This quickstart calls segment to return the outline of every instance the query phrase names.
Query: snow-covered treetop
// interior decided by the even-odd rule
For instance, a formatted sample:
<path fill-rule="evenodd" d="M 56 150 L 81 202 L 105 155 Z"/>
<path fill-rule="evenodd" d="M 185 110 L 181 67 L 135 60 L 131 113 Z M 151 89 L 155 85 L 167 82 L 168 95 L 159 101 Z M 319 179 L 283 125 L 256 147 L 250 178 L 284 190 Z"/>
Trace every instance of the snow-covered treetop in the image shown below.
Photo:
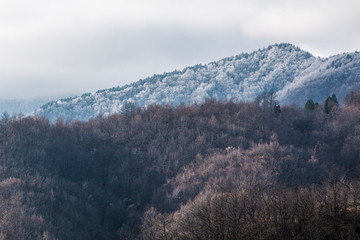
<path fill-rule="evenodd" d="M 291 44 L 283 43 L 272 45 L 263 49 L 226 58 L 203 65 L 196 65 L 182 70 L 153 76 L 124 86 L 101 90 L 76 97 L 50 102 L 37 109 L 33 113 L 47 116 L 52 120 L 59 117 L 84 120 L 94 117 L 99 114 L 108 114 L 121 111 L 125 103 L 131 102 L 138 106 L 147 106 L 151 104 L 168 104 L 176 106 L 183 103 L 185 104 L 200 103 L 209 98 L 237 101 L 251 101 L 258 95 L 265 91 L 271 91 L 276 92 L 280 103 L 293 103 L 303 105 L 309 97 L 317 101 L 321 101 L 333 92 L 341 99 L 349 89 L 360 84 L 360 53 L 341 54 L 325 59 L 315 57 L 309 53 Z"/>

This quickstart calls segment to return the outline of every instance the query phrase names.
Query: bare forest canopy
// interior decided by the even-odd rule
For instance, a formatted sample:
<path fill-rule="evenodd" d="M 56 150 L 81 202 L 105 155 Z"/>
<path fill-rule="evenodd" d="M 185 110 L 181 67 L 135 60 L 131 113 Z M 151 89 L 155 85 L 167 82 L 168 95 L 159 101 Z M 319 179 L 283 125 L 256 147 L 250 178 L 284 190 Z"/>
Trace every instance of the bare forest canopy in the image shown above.
<path fill-rule="evenodd" d="M 46 118 L 17 116 L 10 118 L 5 114 L 0 121 L 0 239 L 360 239 L 360 92 L 351 92 L 345 99 L 345 106 L 339 106 L 335 94 L 319 104 L 309 100 L 303 108 L 290 106 L 278 106 L 272 94 L 264 94 L 253 102 L 244 103 L 224 102 L 209 100 L 200 105 L 173 107 L 169 106 L 151 105 L 146 108 L 127 107 L 122 114 L 115 114 L 105 117 L 99 116 L 88 121 L 65 122 L 60 119 L 51 124 Z"/>

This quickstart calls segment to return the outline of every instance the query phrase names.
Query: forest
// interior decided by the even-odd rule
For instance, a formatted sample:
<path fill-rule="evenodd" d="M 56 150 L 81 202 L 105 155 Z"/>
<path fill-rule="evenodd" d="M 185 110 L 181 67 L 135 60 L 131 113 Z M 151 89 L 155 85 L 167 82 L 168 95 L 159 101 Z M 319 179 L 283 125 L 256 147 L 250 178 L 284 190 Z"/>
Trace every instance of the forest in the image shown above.
<path fill-rule="evenodd" d="M 97 117 L 87 121 L 70 121 L 62 119 L 51 122 L 45 117 L 16 115 L 11 117 L 4 113 L 0 121 L 0 239 L 189 239 L 210 239 L 360 239 L 360 92 L 351 91 L 340 105 L 334 94 L 319 104 L 309 100 L 302 107 L 278 105 L 274 93 L 264 93 L 252 102 L 223 102 L 210 99 L 202 104 L 173 106 L 151 105 L 143 109 L 128 102 L 121 113 Z"/>

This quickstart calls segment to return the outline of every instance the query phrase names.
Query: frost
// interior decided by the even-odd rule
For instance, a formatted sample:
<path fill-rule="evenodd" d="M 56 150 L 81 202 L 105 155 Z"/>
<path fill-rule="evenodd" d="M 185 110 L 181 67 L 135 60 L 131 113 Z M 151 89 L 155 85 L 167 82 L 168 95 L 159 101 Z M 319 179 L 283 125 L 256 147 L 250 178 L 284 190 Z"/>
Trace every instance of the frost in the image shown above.
<path fill-rule="evenodd" d="M 360 85 L 360 53 L 352 53 L 337 55 L 324 59 L 316 57 L 290 44 L 275 44 L 265 49 L 261 49 L 250 54 L 246 53 L 207 64 L 188 67 L 181 71 L 176 71 L 153 76 L 125 86 L 102 90 L 77 97 L 48 103 L 35 111 L 36 114 L 44 114 L 52 120 L 60 116 L 64 116 L 68 118 L 86 120 L 100 114 L 106 115 L 110 113 L 120 112 L 126 102 L 131 102 L 138 106 L 144 107 L 154 103 L 178 105 L 182 103 L 188 104 L 202 102 L 209 98 L 213 98 L 221 100 L 252 101 L 258 95 L 265 91 L 275 91 L 281 104 L 289 104 L 293 103 L 303 106 L 307 99 L 311 98 L 315 101 L 322 101 L 334 92 L 340 101 L 346 93 L 346 89 Z"/>

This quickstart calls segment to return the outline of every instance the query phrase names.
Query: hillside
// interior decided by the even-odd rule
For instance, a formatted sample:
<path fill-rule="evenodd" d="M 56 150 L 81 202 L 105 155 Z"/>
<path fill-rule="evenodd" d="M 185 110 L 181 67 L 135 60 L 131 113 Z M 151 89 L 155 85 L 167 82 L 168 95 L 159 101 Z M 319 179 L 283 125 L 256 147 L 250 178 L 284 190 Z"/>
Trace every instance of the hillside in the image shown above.
<path fill-rule="evenodd" d="M 129 102 L 141 107 L 153 104 L 169 104 L 175 106 L 183 104 L 201 103 L 210 98 L 221 100 L 250 101 L 265 91 L 273 91 L 277 93 L 280 103 L 294 103 L 302 106 L 309 97 L 317 101 L 321 101 L 334 92 L 341 101 L 348 90 L 360 85 L 360 53 L 341 54 L 324 59 L 315 57 L 309 53 L 289 44 L 275 44 L 264 49 L 227 58 L 207 64 L 188 67 L 182 70 L 153 76 L 128 85 L 102 90 L 92 93 L 83 94 L 82 96 L 64 99 L 47 103 L 34 112 L 39 115 L 44 115 L 52 120 L 60 117 L 85 120 L 92 118 L 100 114 L 107 114 L 121 111 L 125 104 Z"/>
<path fill-rule="evenodd" d="M 350 94 L 345 108 L 334 105 L 328 114 L 322 105 L 309 109 L 283 105 L 280 111 L 275 111 L 268 98 L 260 104 L 251 102 L 245 103 L 222 102 L 210 100 L 198 105 L 172 107 L 155 105 L 105 117 L 98 117 L 86 122 L 80 121 L 69 122 L 57 121 L 52 124 L 46 118 L 17 116 L 13 118 L 3 116 L 0 121 L 0 239 L 98 239 L 180 239 L 360 239 L 360 180 L 359 176 L 360 92 Z"/>

